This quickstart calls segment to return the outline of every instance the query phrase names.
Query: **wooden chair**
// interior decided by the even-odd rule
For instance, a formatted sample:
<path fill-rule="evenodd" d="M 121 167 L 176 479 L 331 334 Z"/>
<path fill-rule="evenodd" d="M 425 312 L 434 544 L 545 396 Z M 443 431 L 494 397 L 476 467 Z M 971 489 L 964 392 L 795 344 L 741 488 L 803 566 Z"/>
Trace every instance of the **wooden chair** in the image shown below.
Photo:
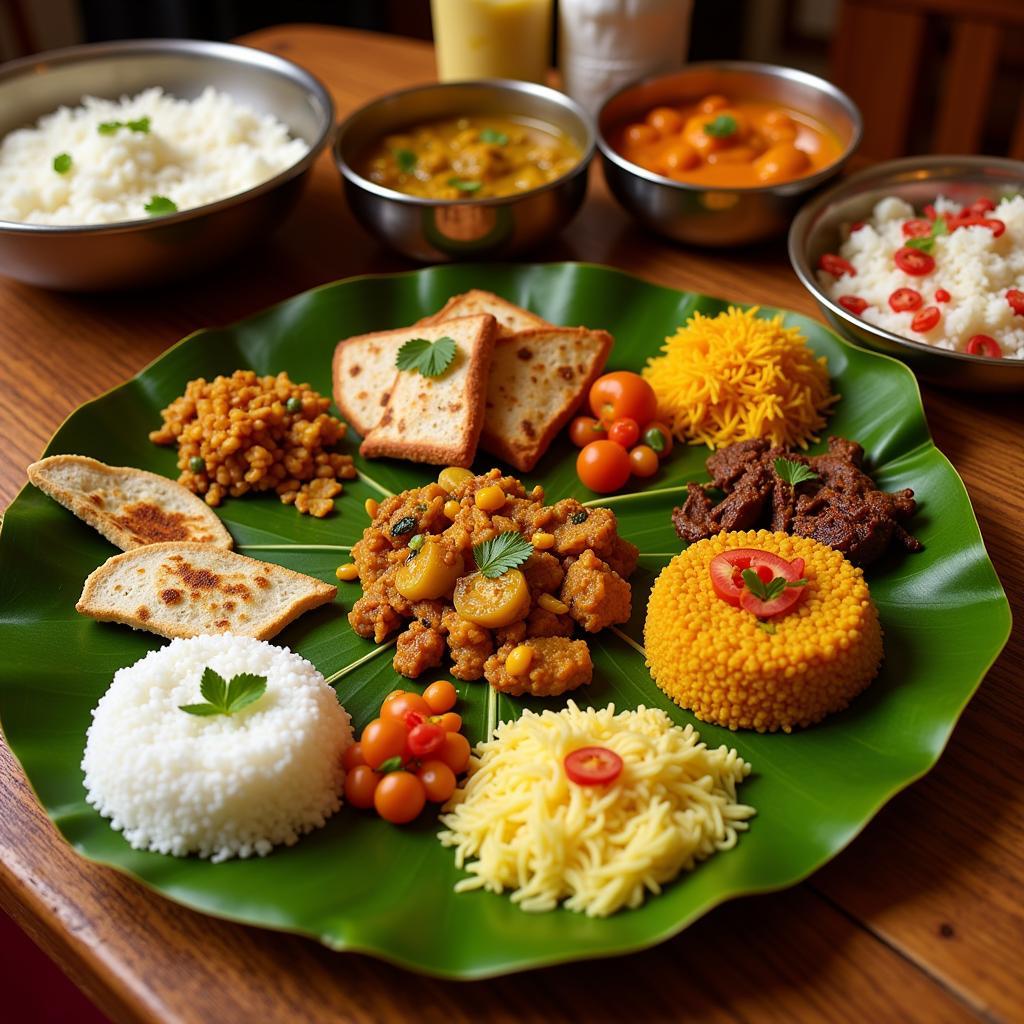
<path fill-rule="evenodd" d="M 865 123 L 862 153 L 875 158 L 892 158 L 924 145 L 935 153 L 978 153 L 995 97 L 993 88 L 1001 62 L 1009 58 L 1016 109 L 1008 115 L 1014 122 L 1008 145 L 996 154 L 1024 160 L 1024 72 L 1021 55 L 1003 52 L 1006 38 L 1024 30 L 1024 0 L 843 0 L 831 54 L 832 76 L 835 83 L 848 92 L 861 109 Z M 950 44 L 946 53 L 934 46 L 948 29 Z M 921 120 L 927 120 L 929 130 L 922 141 Z"/>

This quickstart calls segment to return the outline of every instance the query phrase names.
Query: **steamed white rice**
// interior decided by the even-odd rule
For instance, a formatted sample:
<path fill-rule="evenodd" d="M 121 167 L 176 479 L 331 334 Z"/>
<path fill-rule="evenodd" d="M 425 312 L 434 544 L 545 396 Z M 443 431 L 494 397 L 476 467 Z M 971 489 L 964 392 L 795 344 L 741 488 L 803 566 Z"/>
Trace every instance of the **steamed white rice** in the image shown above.
<path fill-rule="evenodd" d="M 94 711 L 82 764 L 88 800 L 134 848 L 181 856 L 196 853 L 217 863 L 233 856 L 267 855 L 275 844 L 293 845 L 301 835 L 323 825 L 339 807 L 343 778 L 341 757 L 352 741 L 351 719 L 314 665 L 286 649 L 250 638 L 218 635 L 176 640 L 118 672 Z M 255 703 L 235 714 L 200 717 L 179 710 L 180 705 L 202 702 L 199 683 L 207 665 L 227 680 L 243 672 L 266 676 L 267 690 Z"/>
<path fill-rule="evenodd" d="M 985 226 L 966 227 L 936 238 L 931 254 L 936 262 L 934 272 L 923 276 L 907 275 L 894 264 L 893 253 L 907 242 L 902 232 L 903 221 L 924 216 L 900 198 L 890 196 L 878 202 L 865 226 L 851 232 L 837 252 L 856 269 L 856 276 L 844 275 L 837 279 L 821 270 L 817 273 L 821 288 L 835 301 L 848 294 L 864 299 L 870 305 L 857 315 L 867 322 L 900 335 L 944 349 L 963 351 L 970 337 L 983 333 L 997 340 L 1005 358 L 1024 358 L 1024 316 L 1015 314 L 1005 296 L 1009 289 L 1024 290 L 1024 197 L 1018 195 L 1002 202 L 986 216 L 1004 221 L 1007 230 L 998 238 Z M 913 288 L 922 294 L 922 308 L 936 305 L 942 315 L 934 329 L 920 334 L 909 327 L 915 312 L 893 312 L 887 300 L 897 288 Z M 962 206 L 941 196 L 934 203 L 937 213 L 958 212 Z M 935 302 L 935 291 L 943 288 L 951 294 L 948 302 Z"/>
<path fill-rule="evenodd" d="M 13 131 L 0 141 L 0 219 L 16 222 L 69 225 L 94 225 L 147 218 L 145 206 L 155 194 L 171 199 L 181 211 L 220 200 L 259 185 L 299 161 L 310 148 L 303 140 L 290 138 L 287 126 L 269 115 L 260 113 L 209 86 L 196 100 L 177 99 L 154 87 L 116 102 L 85 96 L 80 107 L 63 107 L 41 118 L 34 127 Z M 122 127 L 107 136 L 97 131 L 100 123 L 136 121 L 148 115 L 151 129 L 143 133 Z M 71 156 L 71 168 L 64 174 L 54 171 L 54 158 L 65 152 Z"/>

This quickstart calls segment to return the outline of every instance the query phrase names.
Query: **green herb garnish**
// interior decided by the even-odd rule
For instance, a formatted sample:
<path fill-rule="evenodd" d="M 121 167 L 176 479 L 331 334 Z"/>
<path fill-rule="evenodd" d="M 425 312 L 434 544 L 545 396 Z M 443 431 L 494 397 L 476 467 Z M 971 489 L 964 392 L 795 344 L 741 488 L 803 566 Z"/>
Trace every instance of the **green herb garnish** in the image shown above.
<path fill-rule="evenodd" d="M 410 539 L 408 547 L 414 552 L 418 551 L 423 546 L 425 538 L 422 534 L 416 534 Z"/>
<path fill-rule="evenodd" d="M 940 216 L 933 221 L 929 235 L 925 236 L 906 239 L 905 246 L 927 253 L 932 251 L 937 237 L 949 234 L 948 224 L 944 218 Z"/>
<path fill-rule="evenodd" d="M 649 428 L 643 435 L 644 442 L 654 451 L 660 455 L 665 449 L 666 445 L 665 437 L 660 429 L 656 428 Z"/>
<path fill-rule="evenodd" d="M 396 365 L 399 370 L 415 371 L 426 377 L 439 377 L 448 369 L 454 358 L 456 350 L 456 342 L 450 337 L 444 336 L 433 342 L 423 338 L 414 338 L 404 343 L 397 352 Z"/>
<path fill-rule="evenodd" d="M 296 396 L 292 396 L 288 398 L 285 406 L 287 412 L 294 414 L 301 412 L 303 407 L 301 399 Z"/>
<path fill-rule="evenodd" d="M 763 581 L 755 570 L 749 568 L 742 571 L 742 578 L 748 590 L 761 601 L 768 602 L 780 595 L 785 589 L 801 587 L 807 584 L 807 579 L 801 579 L 794 581 L 788 581 L 782 577 L 775 577 L 769 582 Z"/>
<path fill-rule="evenodd" d="M 182 705 L 178 708 L 187 713 L 198 716 L 231 715 L 249 706 L 259 699 L 266 692 L 267 682 L 266 677 L 248 673 L 236 675 L 228 682 L 211 668 L 207 667 L 204 671 L 200 686 L 201 694 L 207 703 Z"/>
<path fill-rule="evenodd" d="M 480 573 L 487 578 L 497 578 L 526 561 L 533 552 L 533 545 L 519 533 L 514 531 L 507 531 L 499 534 L 492 539 L 473 546 L 473 555 Z"/>
<path fill-rule="evenodd" d="M 406 148 L 394 149 L 392 154 L 400 171 L 405 174 L 410 174 L 414 172 L 418 163 L 418 158 L 415 152 Z"/>
<path fill-rule="evenodd" d="M 188 462 L 188 469 L 194 474 L 198 474 L 204 472 L 206 468 L 206 464 L 204 458 L 201 456 L 191 456 Z"/>
<path fill-rule="evenodd" d="M 70 154 L 66 153 L 62 153 L 54 157 L 52 165 L 55 172 L 62 175 L 67 173 L 72 165 L 72 158 Z"/>
<path fill-rule="evenodd" d="M 777 475 L 792 487 L 804 482 L 819 479 L 818 474 L 803 464 L 786 458 L 777 458 L 774 462 L 774 468 Z"/>
<path fill-rule="evenodd" d="M 385 760 L 377 767 L 376 771 L 381 774 L 385 774 L 403 769 L 404 765 L 401 757 L 396 755 Z"/>
<path fill-rule="evenodd" d="M 128 129 L 133 132 L 148 134 L 151 126 L 151 122 L 149 116 L 144 116 L 138 119 L 125 122 L 121 121 L 110 121 L 100 123 L 97 127 L 98 133 L 102 135 L 111 135 L 116 133 L 118 129 L 123 127 Z"/>
<path fill-rule="evenodd" d="M 165 196 L 157 195 L 153 195 L 148 203 L 144 207 L 145 212 L 151 216 L 159 216 L 171 214 L 177 212 L 178 208 L 175 202 Z"/>
<path fill-rule="evenodd" d="M 703 125 L 703 130 L 705 134 L 716 138 L 726 138 L 736 133 L 738 126 L 736 118 L 729 114 L 719 114 L 712 120 Z"/>
<path fill-rule="evenodd" d="M 483 182 L 479 181 L 456 177 L 448 178 L 447 184 L 462 192 L 471 193 L 481 190 Z"/>
<path fill-rule="evenodd" d="M 777 629 L 775 625 L 769 621 L 758 619 L 757 622 L 757 626 L 769 635 L 774 635 L 777 633 Z"/>
<path fill-rule="evenodd" d="M 504 146 L 509 142 L 508 134 L 492 128 L 488 127 L 483 129 L 479 132 L 479 141 L 489 144 Z"/>
<path fill-rule="evenodd" d="M 417 521 L 415 517 L 410 516 L 406 516 L 397 521 L 391 528 L 390 533 L 392 537 L 402 536 L 412 531 L 417 526 Z"/>

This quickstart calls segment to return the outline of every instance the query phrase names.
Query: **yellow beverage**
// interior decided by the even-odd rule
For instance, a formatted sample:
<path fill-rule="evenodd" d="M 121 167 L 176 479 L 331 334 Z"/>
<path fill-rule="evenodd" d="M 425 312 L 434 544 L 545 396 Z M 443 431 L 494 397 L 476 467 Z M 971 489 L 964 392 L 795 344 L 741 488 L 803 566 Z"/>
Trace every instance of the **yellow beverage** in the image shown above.
<path fill-rule="evenodd" d="M 439 80 L 449 81 L 496 77 L 541 82 L 546 80 L 551 44 L 552 0 L 431 0 L 433 26 Z"/>

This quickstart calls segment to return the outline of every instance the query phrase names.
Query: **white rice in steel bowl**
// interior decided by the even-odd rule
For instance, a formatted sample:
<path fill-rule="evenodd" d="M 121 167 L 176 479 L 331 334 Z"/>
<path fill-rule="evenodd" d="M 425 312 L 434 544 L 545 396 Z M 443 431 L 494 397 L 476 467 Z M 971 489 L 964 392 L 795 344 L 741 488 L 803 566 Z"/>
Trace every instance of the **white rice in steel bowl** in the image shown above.
<path fill-rule="evenodd" d="M 134 848 L 181 856 L 195 853 L 216 863 L 232 857 L 266 856 L 276 844 L 291 845 L 339 809 L 344 775 L 340 759 L 352 741 L 350 718 L 313 664 L 286 649 L 250 638 L 220 635 L 175 640 L 116 673 L 111 685 L 94 710 L 82 764 L 88 800 Z M 266 677 L 266 690 L 253 704 L 230 715 L 197 716 L 180 710 L 181 705 L 201 703 L 200 681 L 207 666 L 227 680 L 246 672 Z"/>
<path fill-rule="evenodd" d="M 958 227 L 946 234 L 938 234 L 927 248 L 935 266 L 923 275 L 907 273 L 896 264 L 896 252 L 907 247 L 906 224 L 914 221 L 922 231 L 929 218 L 898 197 L 887 197 L 876 204 L 869 220 L 853 226 L 837 252 L 856 272 L 835 274 L 818 269 L 818 283 L 826 295 L 870 324 L 896 334 L 946 350 L 1019 359 L 1024 358 L 1024 196 L 1018 195 L 1005 199 L 982 216 L 996 224 Z M 965 208 L 941 196 L 934 201 L 934 214 L 956 216 Z M 987 342 L 970 344 L 978 336 L 985 336 L 998 344 L 998 353 Z"/>
<path fill-rule="evenodd" d="M 179 212 L 222 200 L 263 183 L 300 161 L 310 149 L 304 140 L 290 137 L 288 127 L 271 115 L 262 114 L 209 86 L 194 101 L 172 97 L 156 87 L 115 102 L 86 96 L 78 107 L 63 107 L 41 118 L 34 127 L 15 130 L 0 140 L 0 220 L 49 225 L 95 225 L 139 220 L 153 214 Z M 154 196 L 169 202 L 153 204 Z"/>

